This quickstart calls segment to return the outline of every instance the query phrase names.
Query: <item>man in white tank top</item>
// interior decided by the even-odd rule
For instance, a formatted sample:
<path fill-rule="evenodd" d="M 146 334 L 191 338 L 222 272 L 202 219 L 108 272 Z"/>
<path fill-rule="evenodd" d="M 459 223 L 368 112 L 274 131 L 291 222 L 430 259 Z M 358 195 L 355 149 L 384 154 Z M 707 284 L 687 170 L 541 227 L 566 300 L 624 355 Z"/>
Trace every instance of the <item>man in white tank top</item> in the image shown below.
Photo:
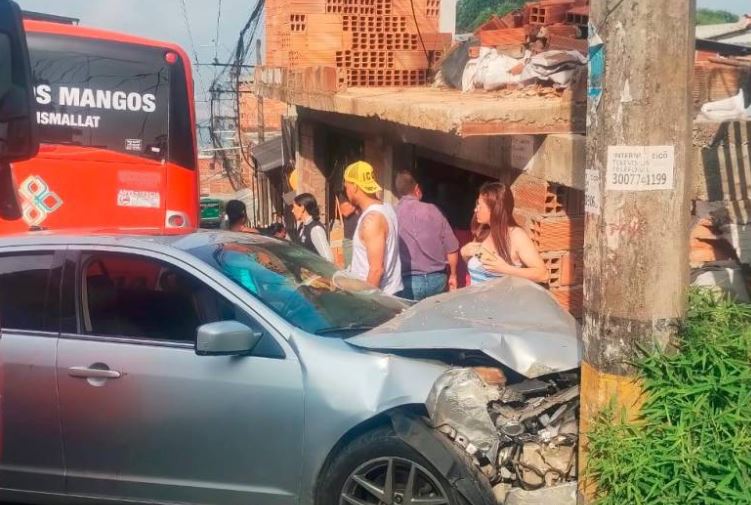
<path fill-rule="evenodd" d="M 347 199 L 362 212 L 353 238 L 352 262 L 349 270 L 354 276 L 392 295 L 403 289 L 398 243 L 397 217 L 393 207 L 378 200 L 376 194 L 382 189 L 375 180 L 372 165 L 363 161 L 358 161 L 348 166 L 344 173 L 344 183 Z"/>

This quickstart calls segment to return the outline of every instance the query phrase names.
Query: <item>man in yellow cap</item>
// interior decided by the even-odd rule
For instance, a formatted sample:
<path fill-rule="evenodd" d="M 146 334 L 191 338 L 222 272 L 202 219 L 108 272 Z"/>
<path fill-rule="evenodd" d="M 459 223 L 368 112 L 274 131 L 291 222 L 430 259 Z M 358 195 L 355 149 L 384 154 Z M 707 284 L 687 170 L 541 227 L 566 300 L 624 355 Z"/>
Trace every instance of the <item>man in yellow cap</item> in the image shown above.
<path fill-rule="evenodd" d="M 396 213 L 392 207 L 380 201 L 376 194 L 382 190 L 375 179 L 372 166 L 364 161 L 357 161 L 346 168 L 344 174 L 344 183 L 346 195 L 349 201 L 360 210 L 360 218 L 353 239 L 352 262 L 350 268 L 352 274 L 389 294 L 395 294 L 403 289 L 398 243 L 398 229 Z"/>

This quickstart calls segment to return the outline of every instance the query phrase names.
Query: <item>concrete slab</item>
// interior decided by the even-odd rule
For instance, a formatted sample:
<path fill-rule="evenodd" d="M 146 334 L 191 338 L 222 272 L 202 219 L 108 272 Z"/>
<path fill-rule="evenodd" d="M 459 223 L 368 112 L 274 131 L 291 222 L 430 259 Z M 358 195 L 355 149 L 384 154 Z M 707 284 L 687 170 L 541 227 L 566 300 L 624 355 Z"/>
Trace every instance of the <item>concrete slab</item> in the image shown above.
<path fill-rule="evenodd" d="M 266 69 L 256 74 L 256 91 L 266 97 L 276 99 L 318 111 L 375 118 L 407 126 L 454 134 L 462 137 L 473 136 L 526 134 L 583 133 L 585 129 L 585 102 L 572 101 L 570 95 L 559 96 L 548 91 L 542 92 L 528 89 L 516 91 L 462 93 L 458 90 L 421 87 L 395 88 L 342 88 L 334 85 L 335 74 L 311 71 L 298 76 L 289 72 L 276 72 Z"/>

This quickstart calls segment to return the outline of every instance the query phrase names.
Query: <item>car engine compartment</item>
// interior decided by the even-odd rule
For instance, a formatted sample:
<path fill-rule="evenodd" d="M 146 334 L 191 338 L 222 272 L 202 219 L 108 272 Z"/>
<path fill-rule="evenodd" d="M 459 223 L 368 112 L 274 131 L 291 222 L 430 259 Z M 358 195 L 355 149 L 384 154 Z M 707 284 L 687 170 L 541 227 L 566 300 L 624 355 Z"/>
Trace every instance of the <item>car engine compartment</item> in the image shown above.
<path fill-rule="evenodd" d="M 530 503 L 545 503 L 551 499 L 549 492 L 557 488 L 567 490 L 564 494 L 573 496 L 576 484 L 579 411 L 579 377 L 576 371 L 552 374 L 532 379 L 517 376 L 513 383 L 507 384 L 506 374 L 501 369 L 492 367 L 450 368 L 435 383 L 426 403 L 431 425 L 469 455 L 488 480 L 498 504 Z"/>

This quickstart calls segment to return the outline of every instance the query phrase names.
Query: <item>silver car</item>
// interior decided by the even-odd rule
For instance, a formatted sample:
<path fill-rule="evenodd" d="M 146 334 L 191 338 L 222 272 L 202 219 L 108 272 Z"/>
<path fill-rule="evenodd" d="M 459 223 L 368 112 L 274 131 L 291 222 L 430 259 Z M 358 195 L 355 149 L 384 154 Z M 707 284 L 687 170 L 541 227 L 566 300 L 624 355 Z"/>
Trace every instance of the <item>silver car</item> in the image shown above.
<path fill-rule="evenodd" d="M 0 500 L 40 503 L 160 503 L 285 505 L 290 504 L 495 504 L 492 477 L 481 469 L 479 453 L 463 449 L 457 435 L 431 425 L 426 402 L 438 380 L 454 367 L 491 366 L 508 376 L 538 377 L 577 368 L 580 351 L 573 320 L 549 316 L 555 304 L 529 307 L 524 294 L 543 292 L 535 286 L 517 287 L 476 288 L 465 295 L 448 294 L 410 307 L 407 302 L 372 290 L 304 249 L 272 238 L 225 232 L 202 232 L 177 236 L 39 233 L 0 239 Z M 478 318 L 478 307 L 491 301 L 485 312 L 507 315 Z M 523 318 L 536 323 L 532 334 L 524 334 Z M 507 289 L 506 311 L 498 306 Z"/>

